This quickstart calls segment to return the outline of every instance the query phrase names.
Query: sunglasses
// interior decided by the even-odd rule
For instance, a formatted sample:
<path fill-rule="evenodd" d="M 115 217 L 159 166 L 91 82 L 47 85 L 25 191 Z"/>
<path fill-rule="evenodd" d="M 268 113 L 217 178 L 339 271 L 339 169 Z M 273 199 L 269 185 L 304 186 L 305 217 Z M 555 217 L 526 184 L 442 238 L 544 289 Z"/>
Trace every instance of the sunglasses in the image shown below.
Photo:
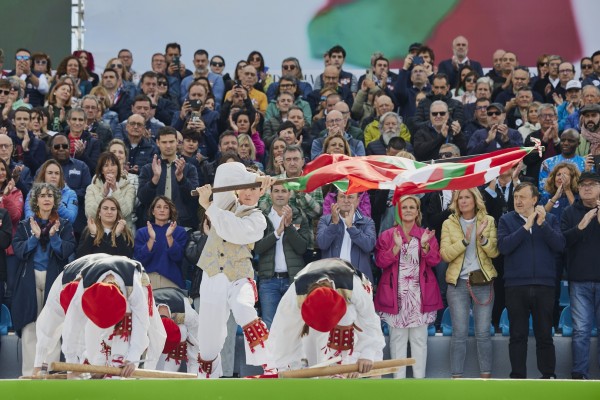
<path fill-rule="evenodd" d="M 224 63 L 222 62 L 211 62 L 210 65 L 216 67 L 224 67 Z"/>
<path fill-rule="evenodd" d="M 112 69 L 117 68 L 121 69 L 123 68 L 123 64 L 110 64 L 110 68 L 114 68 Z"/>
<path fill-rule="evenodd" d="M 581 68 L 584 69 L 592 69 L 593 67 L 593 65 L 591 64 L 585 64 L 581 65 Z"/>
<path fill-rule="evenodd" d="M 0 94 L 4 95 L 8 95 L 10 94 L 10 90 L 0 90 Z"/>
<path fill-rule="evenodd" d="M 253 61 L 259 61 L 259 63 L 262 59 L 260 57 L 256 56 L 255 56 L 250 59 Z"/>
<path fill-rule="evenodd" d="M 62 149 L 65 150 L 69 149 L 69 144 L 54 144 L 53 146 L 54 150 L 58 150 Z"/>
<path fill-rule="evenodd" d="M 464 81 L 467 83 L 474 83 L 475 81 L 475 79 L 473 78 L 468 78 Z"/>
<path fill-rule="evenodd" d="M 159 86 L 168 86 L 168 83 L 165 81 L 160 81 L 156 84 Z"/>
<path fill-rule="evenodd" d="M 47 60 L 43 59 L 39 59 L 35 60 L 35 63 L 41 65 L 45 65 L 47 64 Z"/>
<path fill-rule="evenodd" d="M 547 62 L 543 63 L 539 63 L 537 66 L 539 67 L 546 66 L 547 68 L 548 64 Z"/>
<path fill-rule="evenodd" d="M 488 111 L 487 114 L 489 116 L 499 116 L 503 113 L 500 111 Z"/>
<path fill-rule="evenodd" d="M 444 116 L 448 113 L 444 111 L 445 112 L 431 112 L 431 115 L 435 117 L 440 116 Z"/>
<path fill-rule="evenodd" d="M 282 68 L 284 70 L 295 70 L 296 68 L 296 66 L 294 65 L 283 65 Z"/>
<path fill-rule="evenodd" d="M 454 157 L 454 154 L 451 152 L 440 152 L 439 154 L 439 158 L 450 158 Z"/>
<path fill-rule="evenodd" d="M 19 55 L 15 56 L 16 58 L 16 60 L 21 61 L 26 61 L 30 59 L 30 56 L 28 55 Z"/>

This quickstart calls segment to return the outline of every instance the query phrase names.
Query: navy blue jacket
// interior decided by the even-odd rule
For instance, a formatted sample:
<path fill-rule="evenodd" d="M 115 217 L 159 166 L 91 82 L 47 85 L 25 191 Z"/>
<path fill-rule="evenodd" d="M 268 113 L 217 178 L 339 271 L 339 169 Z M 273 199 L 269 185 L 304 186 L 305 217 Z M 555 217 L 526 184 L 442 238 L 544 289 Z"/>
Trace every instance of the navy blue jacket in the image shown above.
<path fill-rule="evenodd" d="M 39 312 L 37 308 L 34 260 L 35 248 L 27 252 L 27 245 L 32 233 L 29 219 L 20 222 L 13 241 L 13 248 L 19 263 L 13 297 L 11 313 L 13 317 L 13 326 L 19 336 L 23 327 L 32 322 L 36 321 Z M 61 240 L 60 251 L 54 251 L 50 241 L 47 245 L 50 251 L 45 284 L 44 304 L 54 281 L 68 262 L 68 258 L 74 253 L 76 245 L 72 226 L 68 220 L 60 218 L 60 227 L 57 233 Z"/>
<path fill-rule="evenodd" d="M 157 147 L 151 140 L 143 137 L 135 148 L 133 148 L 127 135 L 123 140 L 127 147 L 129 151 L 129 163 L 130 167 L 138 166 L 138 172 L 147 164 L 151 163 L 154 155 L 159 153 Z"/>
<path fill-rule="evenodd" d="M 450 87 L 455 87 L 458 82 L 459 78 L 457 69 L 455 69 L 451 59 L 447 59 L 440 62 L 438 66 L 438 73 L 444 73 L 449 77 L 449 81 Z M 481 65 L 478 61 L 471 60 L 469 59 L 467 63 L 469 65 L 477 72 L 478 76 L 484 76 L 483 71 Z"/>
<path fill-rule="evenodd" d="M 410 80 L 411 72 L 412 71 L 401 69 L 394 86 L 394 94 L 400 108 L 400 114 L 405 122 L 408 122 L 416 113 L 417 108 L 416 103 L 416 95 L 421 92 L 413 86 Z M 428 83 L 422 90 L 428 95 L 431 91 L 431 87 Z"/>
<path fill-rule="evenodd" d="M 554 215 L 547 213 L 545 222 L 540 226 L 534 221 L 531 233 L 523 228 L 525 221 L 517 212 L 513 211 L 502 216 L 499 221 L 498 228 L 498 246 L 500 253 L 504 255 L 504 275 L 505 287 L 530 285 L 555 286 L 557 274 L 556 269 L 556 258 L 563 250 L 565 246 L 565 239 L 560 229 L 559 221 Z"/>
<path fill-rule="evenodd" d="M 489 129 L 487 128 L 474 131 L 468 143 L 468 154 L 471 155 L 488 153 L 505 148 L 520 147 L 523 145 L 522 135 L 516 130 L 508 128 L 508 141 L 504 143 L 501 139 L 501 134 L 497 132 L 494 140 L 490 143 L 486 143 L 486 139 L 488 135 Z"/>
<path fill-rule="evenodd" d="M 23 164 L 27 166 L 30 170 L 35 171 L 44 163 L 47 157 L 47 152 L 45 144 L 43 141 L 35 137 L 35 135 L 31 132 L 27 132 L 30 138 L 29 151 L 27 152 L 23 152 Z M 8 135 L 12 140 L 16 150 L 22 146 L 22 139 L 20 139 L 14 131 L 10 131 Z"/>
<path fill-rule="evenodd" d="M 585 229 L 580 230 L 577 226 L 583 218 L 585 214 L 591 210 L 583 205 L 579 200 L 572 205 L 565 208 L 561 216 L 561 228 L 566 240 L 566 246 L 568 277 L 569 281 L 588 282 L 600 282 L 600 268 L 598 268 L 598 246 L 600 243 L 600 225 L 597 218 L 593 218 Z"/>
<path fill-rule="evenodd" d="M 196 167 L 186 162 L 181 182 L 177 182 L 174 163 L 171 168 L 172 200 L 176 207 L 178 212 L 178 225 L 184 227 L 190 227 L 194 229 L 198 228 L 198 222 L 197 211 L 199 206 L 197 198 L 193 198 L 190 193 L 198 187 L 198 173 Z M 146 212 L 154 198 L 159 195 L 164 195 L 165 191 L 167 163 L 164 159 L 161 165 L 162 171 L 158 184 L 154 185 L 152 181 L 153 173 L 151 164 L 147 164 L 141 169 L 139 177 L 139 186 L 137 195 L 142 206 L 137 210 L 143 212 L 143 214 L 138 213 L 138 228 L 146 226 L 147 216 Z"/>
<path fill-rule="evenodd" d="M 33 179 L 31 171 L 28 167 L 11 159 L 10 162 L 9 167 L 11 171 L 14 171 L 15 167 L 19 166 L 23 167 L 18 180 L 16 183 L 16 187 L 22 192 L 23 198 L 27 198 L 26 197 L 31 188 L 33 183 Z"/>

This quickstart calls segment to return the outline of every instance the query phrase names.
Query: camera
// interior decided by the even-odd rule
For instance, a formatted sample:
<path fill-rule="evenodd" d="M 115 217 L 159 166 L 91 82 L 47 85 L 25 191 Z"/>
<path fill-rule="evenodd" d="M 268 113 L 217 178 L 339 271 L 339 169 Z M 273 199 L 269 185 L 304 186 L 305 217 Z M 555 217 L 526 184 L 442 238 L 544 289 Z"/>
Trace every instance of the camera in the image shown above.
<path fill-rule="evenodd" d="M 202 100 L 198 99 L 196 100 L 188 100 L 191 108 L 191 110 L 196 111 L 200 111 L 200 110 L 202 106 Z"/>
<path fill-rule="evenodd" d="M 423 57 L 419 56 L 414 56 L 413 59 L 413 64 L 416 65 L 422 65 L 424 62 Z"/>

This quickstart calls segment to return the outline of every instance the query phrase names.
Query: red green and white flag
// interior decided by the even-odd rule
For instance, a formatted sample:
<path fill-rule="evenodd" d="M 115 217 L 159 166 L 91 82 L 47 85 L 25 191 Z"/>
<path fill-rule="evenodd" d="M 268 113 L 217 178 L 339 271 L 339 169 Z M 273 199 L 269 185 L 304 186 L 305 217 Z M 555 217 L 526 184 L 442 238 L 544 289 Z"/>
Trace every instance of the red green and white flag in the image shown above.
<path fill-rule="evenodd" d="M 395 190 L 395 201 L 401 196 L 443 190 L 457 190 L 475 187 L 485 184 L 516 165 L 530 152 L 537 151 L 537 147 L 524 147 L 499 150 L 491 153 L 476 156 L 463 161 L 432 164 L 422 163 L 399 157 L 387 156 L 374 156 L 354 157 L 322 155 L 307 165 L 307 173 L 299 178 L 297 182 L 289 182 L 285 185 L 290 189 L 310 192 L 326 184 L 333 183 L 341 190 L 350 193 L 360 192 L 372 189 Z"/>

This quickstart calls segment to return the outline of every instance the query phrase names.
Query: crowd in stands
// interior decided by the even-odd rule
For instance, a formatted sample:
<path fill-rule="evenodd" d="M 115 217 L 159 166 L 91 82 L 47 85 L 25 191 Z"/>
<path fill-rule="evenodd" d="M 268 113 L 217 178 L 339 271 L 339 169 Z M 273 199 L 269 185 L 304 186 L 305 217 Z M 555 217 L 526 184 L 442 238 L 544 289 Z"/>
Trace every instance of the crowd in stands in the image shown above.
<path fill-rule="evenodd" d="M 328 184 L 307 194 L 276 183 L 258 202 L 268 225 L 253 251 L 260 316 L 270 328 L 279 302 L 297 274 L 308 262 L 334 256 L 348 261 L 373 283 L 375 308 L 389 332 L 392 357 L 406 357 L 408 343 L 417 362 L 412 376 L 425 378 L 428 326 L 439 328 L 443 309 L 449 307 L 453 323 L 448 377 L 463 377 L 470 313 L 473 317 L 481 378 L 493 377 L 490 324 L 497 328 L 505 307 L 510 321 L 510 378 L 526 378 L 527 337 L 532 314 L 539 372 L 543 378 L 557 378 L 552 331 L 558 328 L 560 281 L 568 279 L 574 328 L 572 379 L 589 379 L 591 328 L 600 321 L 600 252 L 600 50 L 581 60 L 579 77 L 573 64 L 557 55 L 540 54 L 533 74 L 510 49 L 489 49 L 493 67 L 485 74 L 480 62 L 468 58 L 468 40 L 460 35 L 452 40 L 453 58 L 436 61 L 434 50 L 423 44 L 411 44 L 401 69 L 392 72 L 385 54 L 374 52 L 367 74 L 356 76 L 344 69 L 345 49 L 338 44 L 325 53 L 323 71 L 312 84 L 306 81 L 299 60 L 292 56 L 281 61 L 281 77 L 272 76 L 260 51 L 254 51 L 236 63 L 200 49 L 193 53 L 193 66 L 185 66 L 181 46 L 174 42 L 152 56 L 150 71 L 135 71 L 133 51 L 122 49 L 102 67 L 94 64 L 93 53 L 81 49 L 59 61 L 42 52 L 17 49 L 14 70 L 1 69 L 8 54 L 0 53 L 0 303 L 10 307 L 15 332 L 22 338 L 24 375 L 33 368 L 36 322 L 52 283 L 67 263 L 85 254 L 102 253 L 127 256 L 142 262 L 154 288 L 185 287 L 197 301 L 202 274 L 197 265 L 211 223 L 191 191 L 213 182 L 218 165 L 238 161 L 249 169 L 280 178 L 301 177 L 305 165 L 322 154 L 343 154 L 347 156 L 384 155 L 422 161 L 451 159 L 541 143 L 544 150 L 528 153 L 522 163 L 479 188 L 402 197 L 395 206 L 392 191 L 377 190 L 349 195 Z M 223 359 L 224 375 L 232 375 L 234 366 Z"/>

